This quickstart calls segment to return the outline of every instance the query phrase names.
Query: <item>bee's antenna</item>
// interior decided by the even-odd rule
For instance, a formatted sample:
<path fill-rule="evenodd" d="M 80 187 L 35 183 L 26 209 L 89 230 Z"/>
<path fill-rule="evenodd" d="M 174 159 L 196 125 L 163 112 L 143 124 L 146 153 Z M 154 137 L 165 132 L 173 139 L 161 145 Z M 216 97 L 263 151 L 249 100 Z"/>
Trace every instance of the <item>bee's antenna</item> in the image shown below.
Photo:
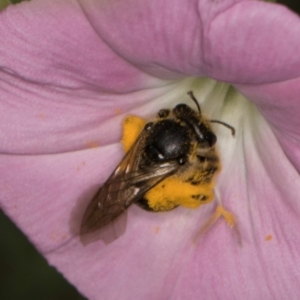
<path fill-rule="evenodd" d="M 191 91 L 187 92 L 187 93 L 195 103 L 197 107 L 200 117 L 201 115 L 201 111 L 200 106 L 192 91 Z"/>
<path fill-rule="evenodd" d="M 210 122 L 215 123 L 221 124 L 222 125 L 230 129 L 232 133 L 232 136 L 236 135 L 235 134 L 235 128 L 232 126 L 224 122 L 217 120 L 210 120 Z"/>
<path fill-rule="evenodd" d="M 217 120 L 210 120 L 210 122 L 215 123 L 221 124 L 222 125 L 230 129 L 232 133 L 232 136 L 236 135 L 235 134 L 235 128 L 232 126 L 224 122 Z M 192 91 L 190 91 L 186 93 L 190 96 L 190 97 L 195 103 L 198 109 L 199 114 L 201 117 L 201 111 L 200 106 Z"/>

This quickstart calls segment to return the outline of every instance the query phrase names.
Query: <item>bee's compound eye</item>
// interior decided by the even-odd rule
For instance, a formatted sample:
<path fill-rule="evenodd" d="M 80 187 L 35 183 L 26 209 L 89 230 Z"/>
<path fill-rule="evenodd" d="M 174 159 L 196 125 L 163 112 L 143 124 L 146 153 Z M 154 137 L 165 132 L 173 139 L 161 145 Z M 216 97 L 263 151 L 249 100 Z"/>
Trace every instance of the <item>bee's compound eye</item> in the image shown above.
<path fill-rule="evenodd" d="M 150 122 L 146 124 L 144 128 L 146 131 L 149 131 L 153 128 L 154 124 L 153 122 Z"/>
<path fill-rule="evenodd" d="M 212 147 L 216 144 L 217 140 L 217 138 L 215 134 L 208 128 L 202 123 L 200 123 L 190 122 L 190 124 L 193 128 L 198 140 L 202 145 L 202 147 L 207 148 Z M 189 121 L 190 120 L 186 121 L 189 122 Z"/>
<path fill-rule="evenodd" d="M 217 140 L 217 139 L 216 135 L 211 132 L 208 134 L 207 133 L 206 139 L 209 144 L 210 147 L 212 147 L 216 144 Z"/>
<path fill-rule="evenodd" d="M 161 109 L 158 113 L 158 117 L 164 119 L 162 118 L 167 118 L 169 116 L 170 112 L 170 110 L 166 109 Z"/>
<path fill-rule="evenodd" d="M 173 110 L 173 114 L 177 117 L 181 119 L 182 118 L 190 118 L 195 113 L 188 105 L 184 104 L 178 104 Z"/>
<path fill-rule="evenodd" d="M 177 104 L 173 110 L 175 113 L 181 111 L 185 111 L 188 107 L 188 105 L 184 104 L 178 104 L 178 106 Z"/>

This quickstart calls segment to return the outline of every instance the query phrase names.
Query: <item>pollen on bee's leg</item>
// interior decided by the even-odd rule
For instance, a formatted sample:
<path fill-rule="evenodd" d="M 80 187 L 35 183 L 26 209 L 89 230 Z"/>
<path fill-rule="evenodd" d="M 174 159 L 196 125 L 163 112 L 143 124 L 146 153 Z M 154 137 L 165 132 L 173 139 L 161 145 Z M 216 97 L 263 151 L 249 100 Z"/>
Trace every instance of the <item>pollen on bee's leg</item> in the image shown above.
<path fill-rule="evenodd" d="M 230 228 L 233 228 L 237 226 L 237 223 L 235 218 L 233 214 L 226 210 L 223 206 L 219 205 L 218 205 L 215 211 L 211 217 L 205 222 L 200 231 L 200 234 L 204 233 L 206 231 L 221 218 L 223 217 Z"/>
<path fill-rule="evenodd" d="M 238 243 L 241 247 L 242 243 L 241 242 L 241 237 L 237 223 L 235 216 L 221 205 L 218 205 L 215 211 L 212 215 L 204 224 L 201 228 L 195 239 L 195 241 L 197 240 L 199 236 L 205 233 L 213 225 L 220 219 L 223 218 L 229 227 L 234 230 L 237 238 Z"/>
<path fill-rule="evenodd" d="M 173 176 L 165 179 L 151 189 L 145 194 L 145 198 L 148 202 L 149 207 L 155 211 L 166 211 L 171 210 L 178 206 L 182 206 L 191 209 L 195 209 L 213 200 L 213 183 L 208 184 L 194 185 L 188 182 L 184 182 L 180 176 Z"/>
<path fill-rule="evenodd" d="M 140 117 L 134 116 L 131 115 L 126 117 L 123 122 L 123 127 L 122 142 L 125 153 L 129 150 L 137 139 L 139 135 L 143 129 L 146 123 L 146 121 Z"/>
<path fill-rule="evenodd" d="M 215 213 L 217 217 L 218 218 L 219 218 L 223 217 L 230 228 L 232 228 L 237 225 L 236 219 L 235 218 L 233 214 L 226 210 L 225 210 L 223 206 L 218 206 L 216 209 Z"/>

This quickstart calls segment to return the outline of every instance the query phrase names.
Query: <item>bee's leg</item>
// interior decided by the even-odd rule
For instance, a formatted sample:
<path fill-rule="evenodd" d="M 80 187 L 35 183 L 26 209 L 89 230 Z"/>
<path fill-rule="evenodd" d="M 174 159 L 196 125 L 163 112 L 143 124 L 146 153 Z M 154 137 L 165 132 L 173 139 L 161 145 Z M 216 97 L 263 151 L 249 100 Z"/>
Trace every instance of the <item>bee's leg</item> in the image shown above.
<path fill-rule="evenodd" d="M 233 228 L 238 225 L 237 224 L 236 220 L 233 214 L 225 209 L 223 206 L 219 205 L 218 205 L 215 211 L 212 216 L 208 219 L 202 227 L 201 230 L 203 232 L 205 231 L 215 223 L 221 218 L 223 217 L 230 228 Z"/>
<path fill-rule="evenodd" d="M 201 228 L 199 233 L 197 236 L 201 235 L 204 233 L 221 218 L 225 218 L 224 219 L 228 226 L 234 230 L 238 241 L 238 243 L 241 247 L 241 237 L 236 218 L 235 217 L 232 213 L 224 208 L 221 202 L 221 199 L 218 192 L 216 190 L 215 192 L 215 197 L 218 204 L 214 212 L 209 219 L 205 222 Z"/>

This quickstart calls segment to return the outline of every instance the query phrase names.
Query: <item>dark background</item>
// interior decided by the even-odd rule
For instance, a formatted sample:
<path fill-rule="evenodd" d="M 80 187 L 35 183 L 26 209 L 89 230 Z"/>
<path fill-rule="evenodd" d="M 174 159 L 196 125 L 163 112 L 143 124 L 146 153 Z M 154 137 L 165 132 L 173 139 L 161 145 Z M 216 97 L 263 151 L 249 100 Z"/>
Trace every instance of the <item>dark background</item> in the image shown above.
<path fill-rule="evenodd" d="M 283 4 L 287 6 L 292 10 L 298 13 L 299 15 L 300 11 L 300 1 L 298 0 L 281 0 L 276 2 L 279 3 Z"/>
<path fill-rule="evenodd" d="M 2 300 L 82 300 L 86 299 L 80 295 L 75 288 L 64 279 L 61 274 L 47 264 L 46 260 L 40 255 L 21 232 L 0 210 L 0 298 Z"/>

